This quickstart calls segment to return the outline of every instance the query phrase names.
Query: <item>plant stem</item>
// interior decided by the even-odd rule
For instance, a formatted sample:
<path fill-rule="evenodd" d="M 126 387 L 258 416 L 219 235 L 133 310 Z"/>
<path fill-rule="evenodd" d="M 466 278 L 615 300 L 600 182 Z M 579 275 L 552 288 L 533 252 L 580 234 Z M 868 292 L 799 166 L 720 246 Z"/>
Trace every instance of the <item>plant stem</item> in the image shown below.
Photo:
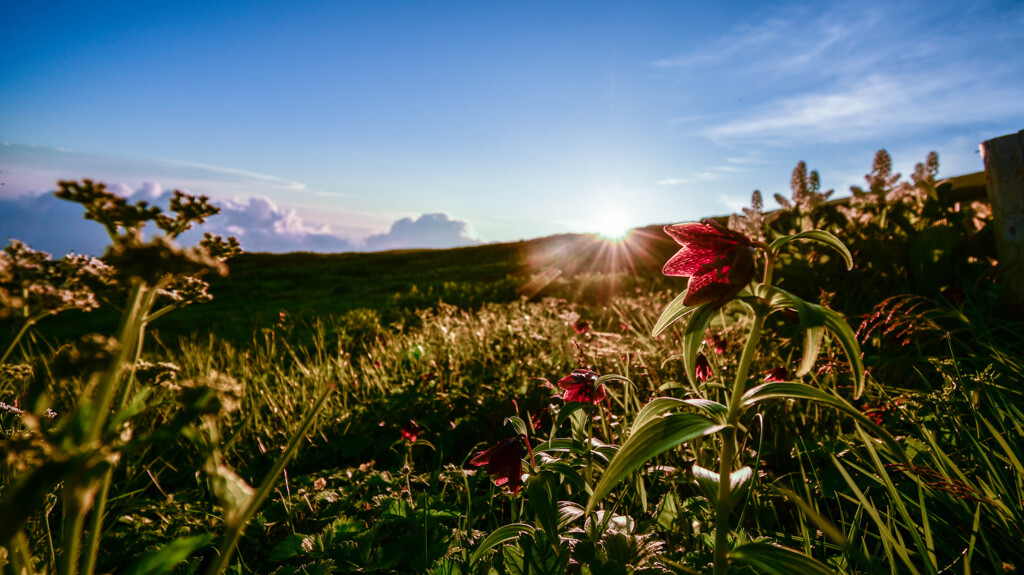
<path fill-rule="evenodd" d="M 123 366 L 133 354 L 134 348 L 139 342 L 139 332 L 144 324 L 145 312 L 143 304 L 148 287 L 142 283 L 134 283 L 127 305 L 122 314 L 121 321 L 117 334 L 118 351 L 109 368 L 102 374 L 93 398 L 94 408 L 92 426 L 88 439 L 90 443 L 97 441 L 100 437 L 106 423 Z"/>
<path fill-rule="evenodd" d="M 86 547 L 86 553 L 82 569 L 82 575 L 93 575 L 98 555 L 100 540 L 103 532 L 102 525 L 113 477 L 116 467 L 116 462 L 112 462 L 103 477 L 103 483 L 96 499 L 90 520 L 90 527 Z M 146 329 L 148 322 L 143 318 L 136 335 L 134 354 L 130 369 L 130 373 L 122 387 L 122 391 L 116 409 L 123 409 L 126 403 L 139 361 Z M 139 312 L 144 315 L 152 306 L 157 294 L 156 290 L 151 290 L 143 297 Z"/>
<path fill-rule="evenodd" d="M 714 575 L 726 575 L 728 568 L 728 540 L 729 528 L 728 521 L 731 508 L 729 504 L 731 493 L 731 483 L 732 461 L 735 456 L 736 442 L 735 427 L 726 427 L 721 431 L 722 443 L 719 470 L 719 492 L 716 504 L 715 536 L 714 559 Z"/>
<path fill-rule="evenodd" d="M 725 575 L 728 570 L 728 552 L 729 516 L 731 512 L 731 476 L 733 469 L 733 461 L 737 454 L 736 430 L 739 424 L 740 408 L 750 366 L 752 362 L 766 314 L 758 309 L 754 315 L 750 333 L 741 356 L 728 406 L 727 425 L 721 432 L 722 444 L 719 469 L 719 492 L 716 507 L 714 565 L 714 575 Z"/>
<path fill-rule="evenodd" d="M 24 322 L 18 333 L 14 337 L 11 343 L 7 348 L 2 357 L 0 357 L 0 365 L 4 364 L 4 363 L 13 351 L 17 344 L 27 331 L 35 322 L 34 318 L 30 318 Z"/>
<path fill-rule="evenodd" d="M 73 493 L 66 493 L 69 489 L 74 491 L 76 480 L 71 485 L 65 484 L 65 492 L 64 496 L 66 507 L 66 514 L 63 527 L 63 552 L 59 557 L 59 561 L 56 572 L 60 575 L 76 575 L 80 549 L 80 543 L 86 512 L 78 502 L 73 499 L 77 496 Z"/>
<path fill-rule="evenodd" d="M 87 541 L 86 552 L 82 569 L 82 575 L 92 575 L 95 569 L 99 548 L 99 544 L 102 534 L 102 525 L 106 510 L 106 506 L 112 481 L 115 465 L 112 463 L 104 475 L 103 483 L 97 496 L 97 502 L 92 511 L 89 532 Z"/>

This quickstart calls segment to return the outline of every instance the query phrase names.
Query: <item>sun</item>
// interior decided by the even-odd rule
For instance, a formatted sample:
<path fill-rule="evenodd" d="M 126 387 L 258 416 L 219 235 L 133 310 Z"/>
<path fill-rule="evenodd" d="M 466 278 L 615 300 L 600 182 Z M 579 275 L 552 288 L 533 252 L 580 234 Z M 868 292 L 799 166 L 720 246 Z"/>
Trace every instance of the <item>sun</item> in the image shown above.
<path fill-rule="evenodd" d="M 594 224 L 596 229 L 596 233 L 603 238 L 610 241 L 618 241 L 624 239 L 630 230 L 631 226 L 627 218 L 627 214 L 621 212 L 607 211 L 599 215 Z"/>

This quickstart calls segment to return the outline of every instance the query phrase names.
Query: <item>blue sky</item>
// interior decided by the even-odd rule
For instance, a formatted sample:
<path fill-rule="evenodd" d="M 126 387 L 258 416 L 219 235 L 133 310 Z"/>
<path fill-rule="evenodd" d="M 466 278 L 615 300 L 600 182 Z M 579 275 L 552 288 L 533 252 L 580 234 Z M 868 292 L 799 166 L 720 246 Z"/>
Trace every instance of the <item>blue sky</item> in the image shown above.
<path fill-rule="evenodd" d="M 179 187 L 214 197 L 250 249 L 362 249 L 514 240 L 570 231 L 596 231 L 603 226 L 669 223 L 736 211 L 755 189 L 788 195 L 789 172 L 800 159 L 821 172 L 823 185 L 844 194 L 867 173 L 875 150 L 886 147 L 904 173 L 935 149 L 945 176 L 982 170 L 977 144 L 1024 128 L 1024 7 L 1017 0 L 964 2 L 355 2 L 5 2 L 0 11 L 0 236 L 28 235 L 64 248 L 40 194 L 55 187 L 56 179 L 91 177 L 142 197 Z"/>

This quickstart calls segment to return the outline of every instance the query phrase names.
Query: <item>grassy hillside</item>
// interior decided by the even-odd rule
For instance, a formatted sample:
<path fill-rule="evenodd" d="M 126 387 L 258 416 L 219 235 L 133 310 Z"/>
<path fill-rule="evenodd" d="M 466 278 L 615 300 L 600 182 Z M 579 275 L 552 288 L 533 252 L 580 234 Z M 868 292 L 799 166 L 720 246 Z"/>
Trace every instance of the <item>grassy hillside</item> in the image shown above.
<path fill-rule="evenodd" d="M 808 188 L 792 206 L 768 218 L 753 208 L 735 222 L 744 234 L 688 225 L 687 261 L 704 260 L 689 272 L 693 307 L 677 296 L 684 280 L 657 272 L 678 247 L 656 227 L 636 231 L 621 243 L 578 234 L 461 249 L 360 254 L 244 254 L 232 260 L 230 275 L 210 279 L 214 301 L 163 314 L 168 275 L 217 264 L 121 239 L 125 257 L 110 260 L 132 279 L 127 300 L 88 314 L 61 311 L 84 298 L 91 262 L 43 265 L 26 250 L 3 252 L 9 283 L 35 299 L 0 298 L 11 323 L 53 312 L 43 333 L 24 320 L 0 365 L 0 553 L 14 573 L 80 572 L 181 573 L 669 573 L 751 573 L 1014 573 L 1024 562 L 1024 465 L 1021 324 L 1001 301 L 987 206 L 946 201 L 928 178 L 892 197 L 887 173 L 879 168 L 872 191 L 843 206 Z M 30 340 L 40 335 L 57 340 L 90 331 L 101 332 L 55 351 Z M 717 284 L 737 301 L 721 303 L 706 289 Z"/>
<path fill-rule="evenodd" d="M 244 253 L 229 261 L 229 274 L 224 277 L 207 277 L 213 302 L 191 306 L 162 318 L 153 325 L 162 341 L 170 343 L 185 335 L 211 333 L 239 345 L 250 341 L 258 331 L 284 322 L 295 325 L 359 310 L 371 310 L 383 325 L 415 321 L 415 310 L 431 308 L 442 302 L 471 309 L 487 302 L 510 302 L 523 297 L 538 299 L 549 296 L 570 297 L 582 304 L 599 304 L 620 291 L 663 280 L 657 271 L 678 246 L 662 232 L 659 225 L 635 230 L 624 240 L 610 241 L 591 234 L 566 234 L 525 241 L 440 250 L 409 250 L 382 252 L 328 254 L 306 253 Z M 40 327 L 58 341 L 89 331 L 110 331 L 116 319 L 115 309 L 88 313 L 69 313 Z"/>

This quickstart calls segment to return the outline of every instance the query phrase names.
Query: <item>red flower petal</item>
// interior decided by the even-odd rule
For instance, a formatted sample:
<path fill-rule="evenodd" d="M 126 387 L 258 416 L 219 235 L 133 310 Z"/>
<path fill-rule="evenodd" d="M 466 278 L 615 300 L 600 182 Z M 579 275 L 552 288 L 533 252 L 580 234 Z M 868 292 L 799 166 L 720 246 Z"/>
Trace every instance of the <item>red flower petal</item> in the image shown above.
<path fill-rule="evenodd" d="M 713 370 L 706 356 L 701 352 L 697 357 L 695 371 L 695 375 L 698 380 L 705 382 L 713 376 Z"/>
<path fill-rule="evenodd" d="M 562 398 L 565 403 L 578 402 L 595 404 L 606 399 L 606 394 L 603 385 L 593 386 L 600 376 L 594 371 L 583 369 L 578 369 L 559 381 L 558 386 L 564 390 Z"/>
<path fill-rule="evenodd" d="M 497 486 L 508 485 L 516 495 L 519 487 L 522 483 L 522 448 L 520 442 L 520 438 L 518 436 L 505 439 L 489 449 L 479 453 L 469 462 L 476 466 L 487 465 L 486 471 L 492 478 Z"/>
<path fill-rule="evenodd" d="M 682 302 L 687 305 L 698 305 L 715 302 L 723 303 L 740 291 L 752 278 L 754 271 L 753 249 L 751 241 L 743 235 L 723 227 L 712 220 L 706 220 L 702 223 L 689 223 L 666 226 L 665 231 L 683 247 L 663 266 L 663 273 L 670 276 L 689 277 L 686 296 Z"/>

